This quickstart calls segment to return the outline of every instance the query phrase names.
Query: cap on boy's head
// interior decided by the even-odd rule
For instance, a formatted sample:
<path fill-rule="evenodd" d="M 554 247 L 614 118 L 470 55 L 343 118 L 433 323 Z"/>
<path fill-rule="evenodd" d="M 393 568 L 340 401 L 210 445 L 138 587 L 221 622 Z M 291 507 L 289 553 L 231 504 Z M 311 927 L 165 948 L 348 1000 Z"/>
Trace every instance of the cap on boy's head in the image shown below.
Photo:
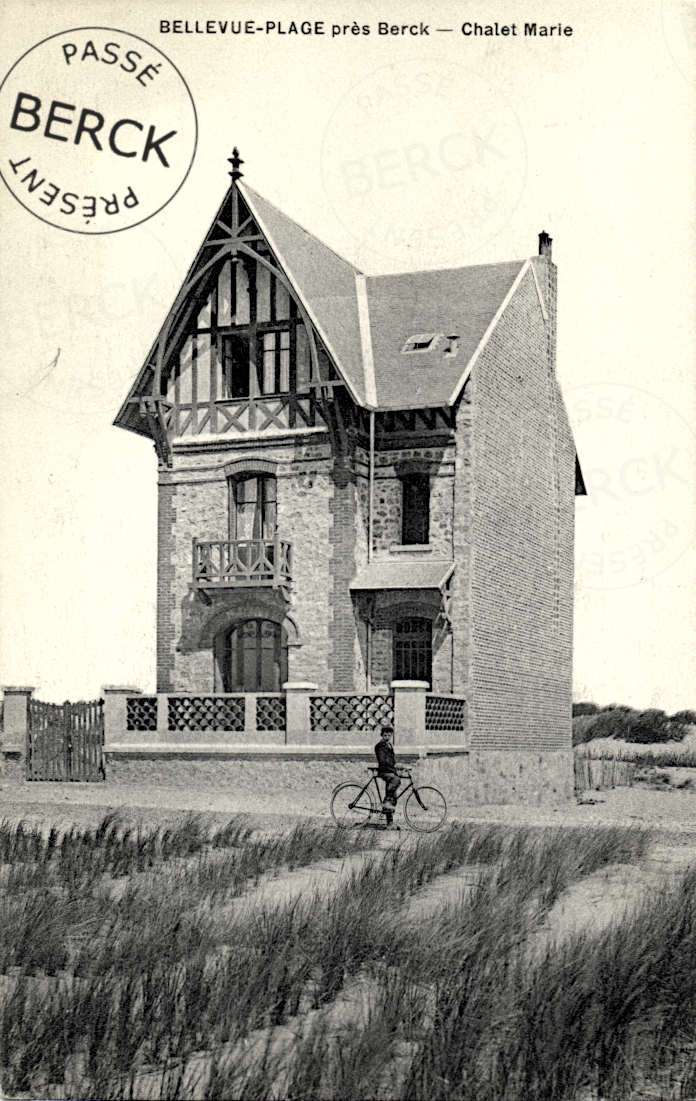
<path fill-rule="evenodd" d="M 391 737 L 393 734 L 393 727 L 388 725 L 381 726 L 381 736 L 384 737 L 386 736 Z"/>

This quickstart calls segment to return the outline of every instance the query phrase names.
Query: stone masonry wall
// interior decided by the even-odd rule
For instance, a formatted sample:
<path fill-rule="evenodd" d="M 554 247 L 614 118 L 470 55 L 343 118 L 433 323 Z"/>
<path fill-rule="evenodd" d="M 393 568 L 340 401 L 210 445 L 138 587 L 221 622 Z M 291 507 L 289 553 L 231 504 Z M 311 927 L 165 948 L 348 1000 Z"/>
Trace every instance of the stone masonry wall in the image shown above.
<path fill-rule="evenodd" d="M 472 518 L 473 561 L 471 583 L 472 646 L 470 700 L 471 749 L 563 750 L 571 745 L 571 707 L 574 455 L 572 440 L 549 358 L 548 337 L 531 271 L 527 272 L 473 371 L 474 487 Z"/>
<path fill-rule="evenodd" d="M 429 543 L 434 557 L 450 559 L 453 552 L 453 526 L 455 471 L 455 449 L 452 444 L 431 447 L 397 448 L 377 453 L 375 463 L 373 550 L 375 559 L 390 557 L 389 547 L 401 545 L 402 525 L 402 484 L 396 470 L 415 463 L 430 470 L 430 504 Z M 435 620 L 441 608 L 440 595 L 431 590 L 409 592 L 376 594 L 376 622 L 372 637 L 372 688 L 376 691 L 387 691 L 393 676 L 393 625 L 396 619 L 414 615 L 422 615 Z M 433 691 L 452 692 L 452 639 L 450 631 L 437 631 L 433 638 Z M 369 483 L 367 475 L 368 454 L 358 450 L 358 468 L 362 475 L 358 480 L 360 532 L 366 534 L 369 509 Z M 358 570 L 366 561 L 366 537 L 356 547 L 356 563 Z M 356 669 L 356 689 L 364 684 L 364 666 L 361 662 Z"/>
<path fill-rule="evenodd" d="M 452 550 L 453 495 L 454 477 L 454 447 L 415 447 L 378 452 L 375 459 L 374 511 L 373 520 L 373 549 L 377 554 L 388 551 L 392 544 L 400 545 L 402 534 L 402 483 L 396 472 L 395 466 L 411 463 L 428 464 L 430 471 L 430 509 L 429 542 L 436 556 L 450 557 Z M 360 508 L 365 526 L 368 518 L 369 485 L 366 478 L 359 483 Z"/>
<path fill-rule="evenodd" d="M 368 778 L 367 766 L 373 762 L 372 745 L 367 745 L 364 753 L 347 752 L 330 757 L 312 756 L 273 758 L 259 756 L 251 751 L 246 757 L 222 758 L 170 759 L 158 758 L 130 760 L 109 753 L 106 769 L 109 786 L 150 783 L 196 790 L 229 791 L 231 798 L 249 788 L 260 798 L 277 799 L 282 792 L 284 803 L 292 804 L 295 814 L 315 810 L 317 795 L 321 814 L 328 814 L 333 787 L 346 780 Z M 469 807 L 484 804 L 551 804 L 566 802 L 573 794 L 572 752 L 431 753 L 422 758 L 416 750 L 403 747 L 400 755 L 419 785 L 433 785 L 445 794 L 451 820 L 465 815 Z M 403 802 L 399 802 L 397 814 L 403 816 Z"/>
<path fill-rule="evenodd" d="M 175 449 L 173 469 L 160 475 L 160 545 L 158 569 L 158 687 L 163 690 L 208 693 L 220 690 L 215 675 L 212 641 L 205 620 L 223 616 L 227 601 L 236 620 L 245 617 L 238 589 L 234 595 L 219 593 L 210 608 L 191 593 L 193 538 L 216 540 L 228 539 L 228 486 L 224 466 L 245 459 L 263 459 L 277 464 L 277 512 L 279 537 L 292 543 L 293 587 L 287 615 L 296 627 L 302 645 L 293 654 L 294 675 L 315 682 L 323 692 L 331 688 L 330 639 L 332 567 L 330 538 L 333 500 L 332 460 L 328 438 L 315 436 L 263 441 L 230 440 L 228 448 L 215 441 L 210 448 Z M 270 590 L 250 589 L 248 595 L 249 610 L 256 616 L 263 600 L 279 600 Z M 197 632 L 202 636 L 200 646 L 196 642 Z"/>

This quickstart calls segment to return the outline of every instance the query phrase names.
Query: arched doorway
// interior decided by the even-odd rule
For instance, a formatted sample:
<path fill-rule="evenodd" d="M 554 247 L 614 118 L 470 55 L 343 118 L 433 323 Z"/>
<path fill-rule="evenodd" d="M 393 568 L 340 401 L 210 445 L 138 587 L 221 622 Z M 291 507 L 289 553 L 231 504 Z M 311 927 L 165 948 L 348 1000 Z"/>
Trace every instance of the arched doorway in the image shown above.
<path fill-rule="evenodd" d="M 280 692 L 282 685 L 288 678 L 288 655 L 286 631 L 278 623 L 263 619 L 251 619 L 233 626 L 223 637 L 220 655 L 220 670 L 224 692 Z"/>
<path fill-rule="evenodd" d="M 393 680 L 412 680 L 427 681 L 430 686 L 432 682 L 432 621 L 424 617 L 409 617 L 396 622 L 394 633 Z"/>

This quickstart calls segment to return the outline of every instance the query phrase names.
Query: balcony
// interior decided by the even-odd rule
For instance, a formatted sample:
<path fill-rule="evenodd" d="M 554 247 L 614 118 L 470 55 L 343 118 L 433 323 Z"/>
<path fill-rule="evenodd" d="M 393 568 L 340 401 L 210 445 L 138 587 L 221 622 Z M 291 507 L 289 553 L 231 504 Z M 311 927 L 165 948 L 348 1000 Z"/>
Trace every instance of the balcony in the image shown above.
<path fill-rule="evenodd" d="M 291 582 L 291 544 L 280 540 L 277 536 L 272 539 L 261 539 L 214 541 L 193 540 L 193 588 L 201 590 L 215 590 L 248 587 L 267 587 L 287 590 Z"/>

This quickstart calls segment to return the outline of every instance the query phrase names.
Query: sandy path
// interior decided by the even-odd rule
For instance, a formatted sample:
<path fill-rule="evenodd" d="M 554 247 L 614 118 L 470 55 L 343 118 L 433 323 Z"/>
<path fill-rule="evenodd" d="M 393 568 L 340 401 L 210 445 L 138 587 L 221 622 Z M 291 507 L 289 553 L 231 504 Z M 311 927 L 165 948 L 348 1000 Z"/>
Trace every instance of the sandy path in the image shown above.
<path fill-rule="evenodd" d="M 96 823 L 108 809 L 120 809 L 131 818 L 143 818 L 154 824 L 170 820 L 183 810 L 225 819 L 235 814 L 251 815 L 270 828 L 283 819 L 314 818 L 329 820 L 330 791 L 318 790 L 316 785 L 297 786 L 289 792 L 275 795 L 243 788 L 230 792 L 218 792 L 210 788 L 169 788 L 156 785 L 29 782 L 0 779 L 0 816 L 16 820 L 22 817 L 38 821 L 69 821 L 89 825 Z M 696 793 L 685 790 L 634 787 L 587 794 L 595 803 L 571 801 L 557 806 L 509 805 L 467 805 L 463 802 L 450 807 L 449 821 L 503 822 L 512 825 L 607 825 L 612 824 L 645 826 L 657 831 L 659 840 L 696 846 Z"/>

